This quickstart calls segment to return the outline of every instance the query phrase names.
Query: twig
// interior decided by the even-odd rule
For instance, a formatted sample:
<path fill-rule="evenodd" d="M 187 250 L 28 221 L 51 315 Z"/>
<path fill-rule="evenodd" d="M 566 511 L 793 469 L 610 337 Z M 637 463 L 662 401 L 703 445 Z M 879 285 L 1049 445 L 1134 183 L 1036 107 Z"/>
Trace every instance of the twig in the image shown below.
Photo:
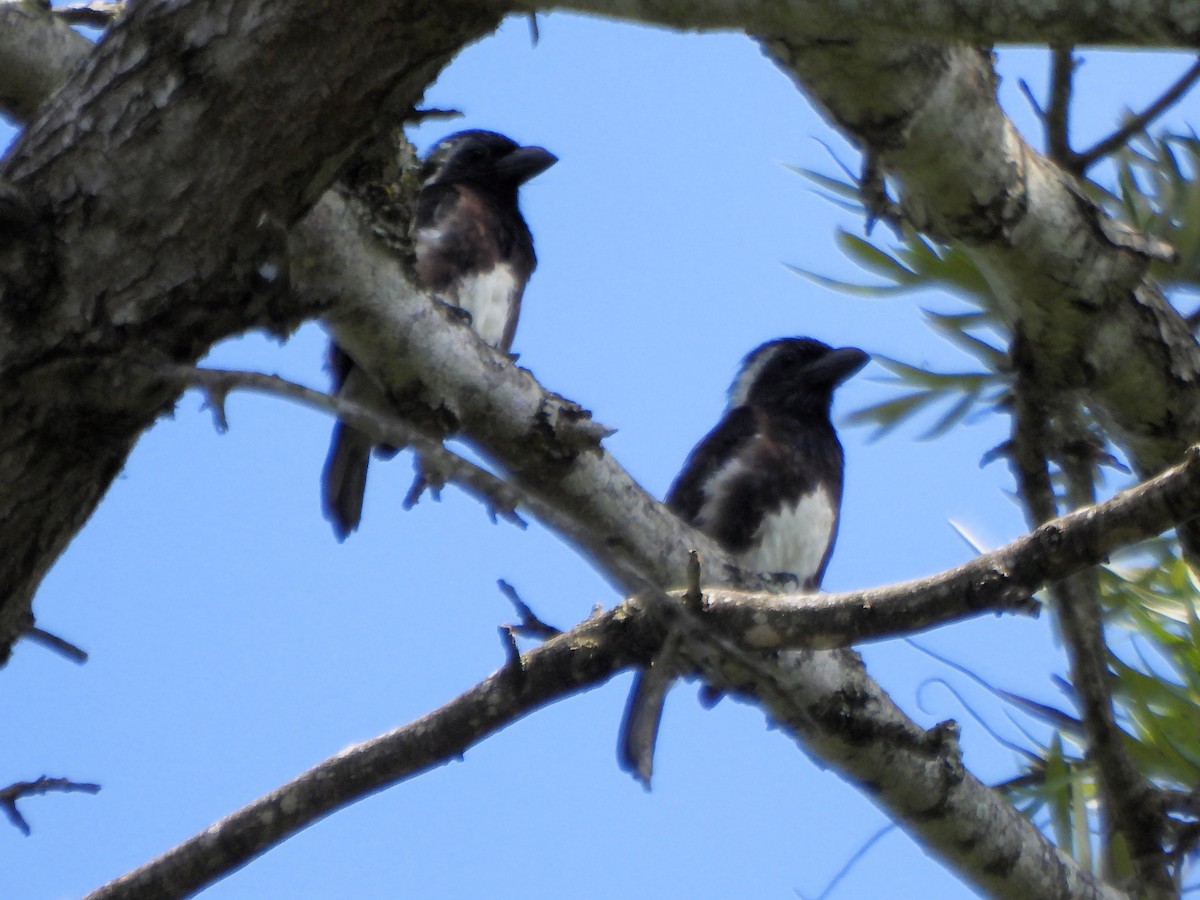
<path fill-rule="evenodd" d="M 858 181 L 859 187 L 859 197 L 865 212 L 865 231 L 869 236 L 877 221 L 883 221 L 887 225 L 900 237 L 903 231 L 902 207 L 889 196 L 884 172 L 876 152 L 868 148 L 864 151 L 861 176 Z"/>
<path fill-rule="evenodd" d="M 1028 83 L 1024 78 L 1019 78 L 1018 83 L 1019 89 L 1030 105 L 1036 118 L 1044 124 L 1046 120 L 1046 114 L 1036 97 L 1032 89 Z"/>
<path fill-rule="evenodd" d="M 526 637 L 530 637 L 545 640 L 561 634 L 561 630 L 542 621 L 520 597 L 514 587 L 503 579 L 499 579 L 497 583 L 501 592 L 515 607 L 520 617 L 520 624 L 509 629 L 514 633 Z"/>
<path fill-rule="evenodd" d="M 1157 99 L 1141 113 L 1129 117 L 1121 127 L 1108 137 L 1098 142 L 1086 151 L 1072 154 L 1070 169 L 1078 174 L 1085 172 L 1091 165 L 1122 147 L 1136 134 L 1145 130 L 1147 126 L 1180 99 L 1200 78 L 1200 59 L 1197 59 L 1190 68 Z"/>
<path fill-rule="evenodd" d="M 830 880 L 815 900 L 825 900 L 829 897 L 840 882 L 866 855 L 875 844 L 897 827 L 896 823 L 890 822 L 865 841 L 846 862 Z"/>
<path fill-rule="evenodd" d="M 82 792 L 94 794 L 100 790 L 100 785 L 92 783 L 77 783 L 65 778 L 54 778 L 43 776 L 32 782 L 17 782 L 0 790 L 0 806 L 14 826 L 27 836 L 31 833 L 31 829 L 17 807 L 17 801 L 25 797 L 45 794 L 52 791 L 65 792 Z"/>
<path fill-rule="evenodd" d="M 166 366 L 161 369 L 166 376 L 184 384 L 201 388 L 206 394 L 206 406 L 212 410 L 219 431 L 229 428 L 224 406 L 228 394 L 235 389 L 250 390 L 287 398 L 335 415 L 384 444 L 412 447 L 437 467 L 438 472 L 484 504 L 493 518 L 499 517 L 524 527 L 526 523 L 516 514 L 516 507 L 522 503 L 545 517 L 552 514 L 552 510 L 537 498 L 447 449 L 443 444 L 399 417 L 385 415 L 362 405 L 265 373 L 184 366 Z"/>
<path fill-rule="evenodd" d="M 1069 140 L 1069 121 L 1073 76 L 1077 64 L 1072 47 L 1055 47 L 1052 52 L 1050 97 L 1043 120 L 1046 128 L 1047 148 L 1050 158 L 1064 165 L 1070 165 L 1073 156 Z"/>
<path fill-rule="evenodd" d="M 25 638 L 65 657 L 74 662 L 81 665 L 88 661 L 88 655 L 86 651 L 60 637 L 35 626 L 28 628 L 24 635 Z"/>

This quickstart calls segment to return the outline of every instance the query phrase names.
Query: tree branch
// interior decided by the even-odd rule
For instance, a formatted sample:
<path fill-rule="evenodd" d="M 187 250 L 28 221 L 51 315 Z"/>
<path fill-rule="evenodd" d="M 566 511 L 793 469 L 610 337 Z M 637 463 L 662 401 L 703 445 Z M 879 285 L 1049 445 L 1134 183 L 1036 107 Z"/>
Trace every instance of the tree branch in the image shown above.
<path fill-rule="evenodd" d="M 4 0 L 0 5 L 0 114 L 19 122 L 29 121 L 44 101 L 59 88 L 73 68 L 91 52 L 92 44 L 64 23 L 56 21 L 49 11 L 19 0 Z"/>
<path fill-rule="evenodd" d="M 125 10 L 126 2 L 113 2 L 113 0 L 79 0 L 79 2 L 72 2 L 53 8 L 53 15 L 68 25 L 79 25 L 97 28 L 105 28 L 112 24 Z"/>
<path fill-rule="evenodd" d="M 1050 95 L 1044 118 L 1048 156 L 1061 165 L 1069 164 L 1072 157 L 1069 135 L 1070 117 L 1070 104 L 1072 96 L 1073 76 L 1077 64 L 1072 47 L 1053 47 L 1052 52 L 1052 65 Z"/>
<path fill-rule="evenodd" d="M 228 874 L 279 842 L 339 808 L 462 755 L 475 744 L 541 706 L 601 683 L 619 670 L 645 661 L 661 638 L 649 617 L 630 617 L 620 607 L 549 640 L 520 657 L 521 677 L 515 680 L 506 666 L 442 707 L 401 728 L 341 751 L 302 775 L 225 818 L 152 861 L 87 895 L 87 900 L 186 896 Z"/>
<path fill-rule="evenodd" d="M 1166 899 L 1177 895 L 1166 849 L 1166 819 L 1154 785 L 1142 772 L 1128 750 L 1125 735 L 1116 722 L 1112 696 L 1113 676 L 1108 667 L 1109 651 L 1103 630 L 1103 616 L 1099 600 L 1099 584 L 1094 570 L 1085 570 L 1059 582 L 1054 588 L 1055 607 L 1070 665 L 1072 686 L 1080 708 L 1087 741 L 1087 757 L 1095 763 L 1107 815 L 1105 843 L 1108 859 L 1113 859 L 1113 845 L 1122 839 L 1129 852 L 1139 890 L 1147 897 Z M 1071 505 L 1088 504 L 1094 497 L 1095 463 L 1086 442 L 1077 442 L 1074 448 L 1068 444 L 1062 457 Z"/>
<path fill-rule="evenodd" d="M 87 662 L 88 656 L 87 652 L 66 640 L 49 632 L 35 626 L 29 628 L 25 634 L 25 638 L 41 645 L 53 651 L 78 664 L 83 664 Z"/>
<path fill-rule="evenodd" d="M 875 148 L 898 189 L 906 220 L 934 239 L 956 243 L 980 269 L 995 300 L 993 310 L 1010 329 L 1019 325 L 1053 382 L 1044 388 L 1085 393 L 1089 407 L 1146 478 L 1173 464 L 1200 435 L 1200 404 L 1195 404 L 1195 384 L 1200 375 L 1200 350 L 1188 327 L 1146 274 L 1152 255 L 1137 235 L 1124 233 L 1078 191 L 1073 177 L 1030 148 L 1000 109 L 995 96 L 996 77 L 989 55 L 970 47 L 852 41 L 834 45 L 791 34 L 763 39 L 765 49 L 815 102 L 861 145 Z M 860 88 L 864 83 L 876 86 L 868 97 Z"/>
<path fill-rule="evenodd" d="M 94 794 L 100 790 L 100 785 L 91 783 L 77 783 L 65 778 L 54 778 L 42 776 L 32 782 L 18 782 L 0 790 L 0 806 L 14 826 L 27 836 L 31 833 L 30 827 L 17 807 L 17 801 L 27 796 L 43 795 L 52 791 L 65 792 L 82 792 Z"/>
<path fill-rule="evenodd" d="M 1141 113 L 1130 116 L 1119 129 L 1087 150 L 1070 154 L 1068 168 L 1081 175 L 1095 163 L 1124 146 L 1133 136 L 1145 130 L 1149 124 L 1178 101 L 1200 78 L 1200 59 L 1198 59 L 1184 74 L 1153 103 Z"/>
<path fill-rule="evenodd" d="M 874 45 L 904 40 L 985 45 L 1008 43 L 1074 45 L 1117 45 L 1133 47 L 1200 47 L 1200 29 L 1186 4 L 1141 4 L 1135 11 L 1119 0 L 1102 0 L 1084 5 L 1068 0 L 1009 0 L 1001 5 L 981 0 L 930 0 L 916 4 L 900 0 L 882 0 L 866 4 L 844 0 L 813 0 L 767 4 L 750 0 L 539 0 L 515 0 L 513 8 L 528 11 L 569 10 L 666 26 L 690 31 L 739 29 L 752 34 L 779 34 L 786 31 L 824 42 L 857 41 Z"/>
<path fill-rule="evenodd" d="M 327 320 L 338 341 L 384 390 L 398 396 L 411 388 L 413 370 L 457 425 L 459 433 L 526 490 L 587 525 L 595 539 L 577 547 L 620 588 L 631 571 L 641 580 L 626 591 L 680 583 L 689 549 L 698 548 L 710 574 L 723 572 L 733 561 L 709 540 L 685 526 L 635 483 L 581 425 L 588 415 L 564 399 L 541 389 L 527 371 L 517 368 L 460 324 L 449 323 L 439 304 L 412 289 L 396 261 L 361 237 L 361 225 L 338 198 L 328 195 L 292 233 L 295 286 L 314 305 L 333 293 L 340 299 Z M 864 672 L 853 653 L 802 651 L 785 659 L 750 658 L 751 666 L 710 628 L 690 629 L 683 655 L 706 682 L 752 700 L 815 755 L 854 783 L 871 785 L 870 795 L 981 890 L 1009 896 L 1115 896 L 1055 850 L 1045 837 L 1006 802 L 955 763 L 945 728 L 931 736 L 908 719 Z M 654 613 L 678 611 L 678 604 L 658 604 Z"/>
<path fill-rule="evenodd" d="M 464 46 L 497 26 L 501 10 L 468 0 L 427 5 L 368 0 L 331 30 L 328 5 L 318 1 L 227 0 L 222 3 L 133 4 L 87 56 L 88 60 L 29 124 L 0 163 L 0 177 L 28 199 L 39 222 L 52 231 L 53 277 L 26 297 L 5 298 L 0 326 L 0 419 L 19 424 L 0 435 L 0 481 L 11 487 L 0 495 L 0 664 L 27 627 L 32 597 L 42 577 L 98 504 L 141 433 L 172 405 L 176 394 L 141 359 L 193 363 L 218 340 L 258 326 L 284 332 L 312 314 L 264 273 L 283 270 L 284 226 L 304 214 L 360 142 L 402 121 L 444 64 Z M 17 91 L 17 62 L 0 63 L 0 95 L 19 99 L 8 107 L 31 115 L 30 94 L 46 95 L 62 82 L 62 69 L 33 90 Z M 22 15 L 0 2 L 4 19 L 79 46 L 63 24 Z M 19 42 L 0 26 L 0 53 L 21 56 Z M 0 287 L 22 280 L 0 270 Z M 21 256 L 6 250 L 0 269 Z M 31 69 L 44 74 L 49 66 L 40 60 Z"/>
<path fill-rule="evenodd" d="M 1141 889 L 1149 896 L 1166 898 L 1174 895 L 1164 843 L 1167 823 L 1152 783 L 1142 774 L 1128 752 L 1114 715 L 1107 647 L 1104 636 L 1098 584 L 1094 569 L 1088 568 L 1069 575 L 1061 570 L 1051 592 L 1071 671 L 1073 692 L 1081 710 L 1088 757 L 1097 766 L 1102 802 L 1100 809 L 1106 861 L 1112 859 L 1113 842 L 1120 836 L 1127 845 Z M 1032 526 L 1048 521 L 1057 505 L 1044 448 L 1058 448 L 1074 511 L 1058 522 L 1093 512 L 1095 460 L 1091 442 L 1086 435 L 1071 442 L 1055 431 L 1039 381 L 1037 363 L 1020 331 L 1014 343 L 1015 393 L 1011 446 L 1018 489 Z M 1200 459 L 1200 447 L 1193 447 L 1187 465 Z M 1068 414 L 1060 418 L 1072 423 L 1076 416 Z"/>

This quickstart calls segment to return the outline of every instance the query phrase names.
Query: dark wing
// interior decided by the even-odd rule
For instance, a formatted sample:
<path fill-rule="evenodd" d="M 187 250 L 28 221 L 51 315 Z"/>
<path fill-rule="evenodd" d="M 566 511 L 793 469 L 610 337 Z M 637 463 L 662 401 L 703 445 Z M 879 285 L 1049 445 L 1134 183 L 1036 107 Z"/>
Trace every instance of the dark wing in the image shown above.
<path fill-rule="evenodd" d="M 420 193 L 413 232 L 418 258 L 418 273 L 427 286 L 435 290 L 443 290 L 464 275 L 488 271 L 500 263 L 510 263 L 522 283 L 528 279 L 536 264 L 530 232 L 514 202 L 511 207 L 491 196 L 465 185 L 438 184 L 429 186 Z"/>
<path fill-rule="evenodd" d="M 337 394 L 345 383 L 355 365 L 350 356 L 335 342 L 331 340 L 329 347 L 327 359 L 327 367 L 332 379 L 331 393 Z"/>
<path fill-rule="evenodd" d="M 665 504 L 688 524 L 694 525 L 708 497 L 705 488 L 728 461 L 739 456 L 741 451 L 753 441 L 758 431 L 757 419 L 750 407 L 742 406 L 730 411 L 691 451 L 680 473 L 667 493 Z"/>
<path fill-rule="evenodd" d="M 757 538 L 766 517 L 785 509 L 820 487 L 834 506 L 834 531 L 841 494 L 842 450 L 829 423 L 807 423 L 794 420 L 776 420 L 749 405 L 735 408 L 694 450 L 667 499 L 668 506 L 688 522 L 711 536 L 730 552 L 738 555 L 749 550 Z"/>

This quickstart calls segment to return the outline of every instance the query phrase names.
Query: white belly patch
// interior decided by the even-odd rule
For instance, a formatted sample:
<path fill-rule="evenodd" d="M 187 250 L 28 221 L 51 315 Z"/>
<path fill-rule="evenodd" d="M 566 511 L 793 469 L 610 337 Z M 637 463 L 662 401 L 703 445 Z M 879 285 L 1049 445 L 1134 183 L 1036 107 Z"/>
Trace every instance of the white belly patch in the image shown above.
<path fill-rule="evenodd" d="M 498 346 L 502 339 L 508 322 L 511 299 L 516 288 L 516 277 L 507 265 L 499 265 L 489 272 L 467 277 L 463 281 L 457 293 L 458 305 L 471 314 L 473 327 L 482 339 L 493 346 Z"/>
<path fill-rule="evenodd" d="M 826 491 L 818 490 L 799 499 L 796 504 L 787 506 L 767 516 L 755 535 L 754 546 L 739 557 L 739 565 L 751 571 L 763 573 L 792 573 L 802 582 L 816 573 L 827 548 L 834 524 L 833 505 Z"/>

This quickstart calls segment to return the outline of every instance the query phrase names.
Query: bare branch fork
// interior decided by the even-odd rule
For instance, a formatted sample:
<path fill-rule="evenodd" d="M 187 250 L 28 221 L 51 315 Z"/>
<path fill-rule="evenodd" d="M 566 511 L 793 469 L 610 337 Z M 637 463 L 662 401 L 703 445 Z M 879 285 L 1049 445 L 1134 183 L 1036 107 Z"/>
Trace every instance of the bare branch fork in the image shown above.
<path fill-rule="evenodd" d="M 45 775 L 31 782 L 18 782 L 0 789 L 0 805 L 13 825 L 28 836 L 31 832 L 30 826 L 18 809 L 17 801 L 25 797 L 45 794 L 53 791 L 62 792 L 82 792 L 94 794 L 100 790 L 100 784 L 74 782 L 66 778 L 52 778 Z"/>
<path fill-rule="evenodd" d="M 1122 148 L 1136 135 L 1144 131 L 1159 117 L 1182 98 L 1200 79 L 1200 59 L 1196 60 L 1178 79 L 1140 113 L 1130 113 L 1115 131 L 1086 150 L 1076 151 L 1070 146 L 1069 124 L 1073 74 L 1079 63 L 1072 47 L 1054 47 L 1052 54 L 1050 98 L 1045 109 L 1041 108 L 1027 83 L 1022 79 L 1019 86 L 1045 128 L 1048 156 L 1075 175 L 1082 176 L 1091 166 Z"/>

